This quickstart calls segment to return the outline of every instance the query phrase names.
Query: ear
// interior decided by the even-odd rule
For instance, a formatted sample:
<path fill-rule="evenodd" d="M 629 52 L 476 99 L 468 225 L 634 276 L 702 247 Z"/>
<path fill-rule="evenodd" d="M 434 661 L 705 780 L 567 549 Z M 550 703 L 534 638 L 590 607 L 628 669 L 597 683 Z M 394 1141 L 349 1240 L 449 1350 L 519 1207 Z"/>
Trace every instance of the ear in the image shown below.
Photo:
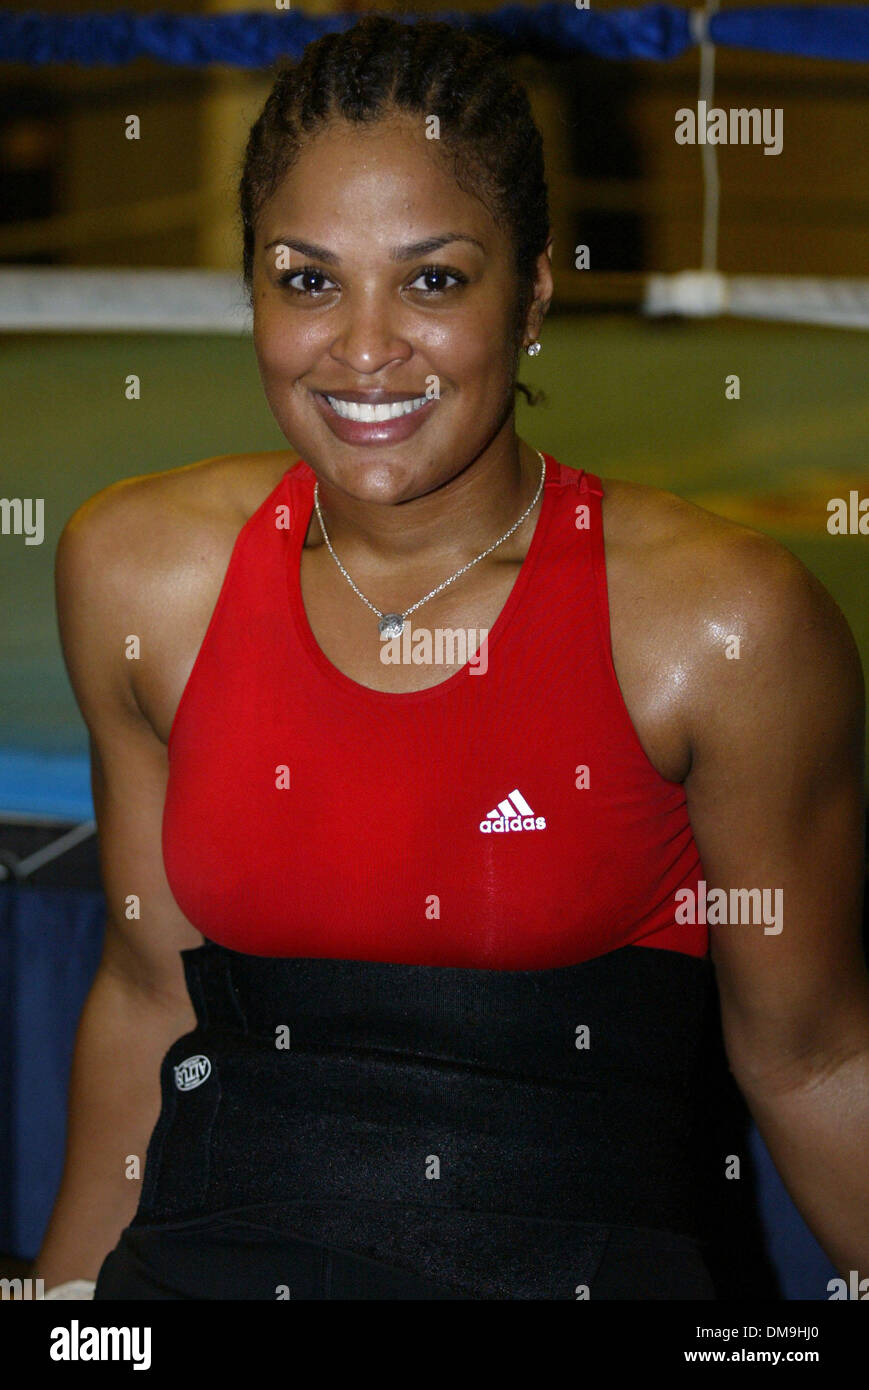
<path fill-rule="evenodd" d="M 554 292 L 554 285 L 551 265 L 553 238 L 550 236 L 536 263 L 535 278 L 532 298 L 525 320 L 522 346 L 526 346 L 539 337 L 543 322 Z"/>

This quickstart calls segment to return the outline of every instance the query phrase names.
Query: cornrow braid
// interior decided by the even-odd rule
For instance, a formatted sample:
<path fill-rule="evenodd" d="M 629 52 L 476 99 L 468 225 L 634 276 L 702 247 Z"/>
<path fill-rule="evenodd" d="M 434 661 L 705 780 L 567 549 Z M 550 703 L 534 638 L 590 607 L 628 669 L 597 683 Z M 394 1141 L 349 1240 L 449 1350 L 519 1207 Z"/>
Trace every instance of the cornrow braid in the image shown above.
<path fill-rule="evenodd" d="M 438 117 L 441 148 L 450 156 L 458 185 L 482 198 L 496 221 L 512 238 L 518 282 L 517 326 L 523 319 L 532 295 L 536 263 L 549 238 L 549 212 L 542 143 L 526 93 L 509 68 L 506 43 L 490 34 L 473 34 L 442 22 L 423 21 L 404 23 L 385 15 L 369 14 L 348 30 L 323 36 L 307 46 L 299 62 L 280 71 L 248 138 L 239 185 L 244 285 L 251 298 L 256 224 L 260 212 L 295 163 L 306 140 L 337 119 L 368 125 L 398 112 Z"/>

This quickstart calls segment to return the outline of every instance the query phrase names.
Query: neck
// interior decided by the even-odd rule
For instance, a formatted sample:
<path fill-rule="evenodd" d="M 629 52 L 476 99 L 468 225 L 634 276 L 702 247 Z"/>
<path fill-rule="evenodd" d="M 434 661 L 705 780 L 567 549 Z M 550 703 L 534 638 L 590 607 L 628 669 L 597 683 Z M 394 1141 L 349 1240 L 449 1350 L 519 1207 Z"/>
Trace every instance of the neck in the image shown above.
<path fill-rule="evenodd" d="M 533 500 L 539 484 L 542 464 L 536 451 L 512 433 L 496 441 L 457 474 L 419 494 L 393 503 L 375 503 L 355 498 L 324 480 L 319 480 L 319 500 L 329 538 L 342 563 L 352 572 L 353 565 L 386 570 L 392 565 L 422 569 L 455 567 L 467 562 L 506 533 Z M 523 525 L 492 558 L 510 559 L 511 547 L 522 553 Z M 323 544 L 323 536 L 314 510 L 306 544 L 313 548 Z M 533 528 L 537 508 L 524 524 Z"/>

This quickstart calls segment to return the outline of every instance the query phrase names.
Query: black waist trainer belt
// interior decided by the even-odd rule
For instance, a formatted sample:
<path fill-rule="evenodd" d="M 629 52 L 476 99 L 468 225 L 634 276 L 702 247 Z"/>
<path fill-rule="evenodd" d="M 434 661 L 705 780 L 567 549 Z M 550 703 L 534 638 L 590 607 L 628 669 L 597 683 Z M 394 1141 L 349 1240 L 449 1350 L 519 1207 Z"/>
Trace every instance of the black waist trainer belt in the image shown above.
<path fill-rule="evenodd" d="M 161 1068 L 162 1110 L 148 1148 L 142 1196 L 131 1231 L 251 1209 L 288 1233 L 378 1260 L 475 1297 L 567 1297 L 595 1267 L 612 1228 L 640 1228 L 702 1241 L 704 1173 L 698 1131 L 713 972 L 711 962 L 660 949 L 625 947 L 579 965 L 534 971 L 425 967 L 359 961 L 254 957 L 209 944 L 181 953 L 198 1026 L 171 1046 Z"/>

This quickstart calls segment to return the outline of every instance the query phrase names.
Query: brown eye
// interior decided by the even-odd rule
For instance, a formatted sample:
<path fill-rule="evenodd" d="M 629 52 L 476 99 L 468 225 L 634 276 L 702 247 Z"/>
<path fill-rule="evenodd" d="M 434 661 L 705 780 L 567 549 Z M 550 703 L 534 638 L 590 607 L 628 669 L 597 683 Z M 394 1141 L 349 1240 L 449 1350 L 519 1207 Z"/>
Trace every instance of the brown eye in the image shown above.
<path fill-rule="evenodd" d="M 433 265 L 424 268 L 412 283 L 415 287 L 419 281 L 424 281 L 423 291 L 428 294 L 440 294 L 467 282 L 467 277 L 457 270 L 438 265 Z M 452 284 L 445 283 L 452 280 Z"/>
<path fill-rule="evenodd" d="M 316 296 L 324 292 L 324 286 L 332 284 L 321 270 L 314 267 L 304 267 L 299 270 L 283 272 L 278 279 L 278 283 L 281 288 L 287 288 L 293 293 L 310 297 Z M 296 285 L 295 281 L 302 282 Z"/>

